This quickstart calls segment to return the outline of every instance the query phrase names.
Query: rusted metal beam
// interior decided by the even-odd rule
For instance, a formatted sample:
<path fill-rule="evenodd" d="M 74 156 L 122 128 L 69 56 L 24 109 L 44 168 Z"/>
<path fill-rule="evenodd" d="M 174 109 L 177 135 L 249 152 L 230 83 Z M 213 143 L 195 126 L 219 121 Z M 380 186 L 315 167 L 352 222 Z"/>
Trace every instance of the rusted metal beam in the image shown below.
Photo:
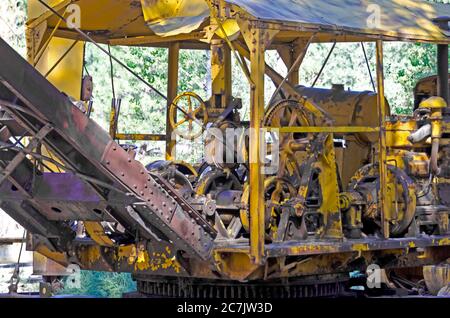
<path fill-rule="evenodd" d="M 33 202 L 39 205 L 41 213 L 51 220 L 65 221 L 70 220 L 76 221 L 80 220 L 89 221 L 113 221 L 113 218 L 106 212 L 107 208 L 107 203 L 105 199 L 101 197 L 80 178 L 70 173 L 45 173 L 34 177 L 33 184 Z M 13 187 L 11 183 L 5 182 L 0 188 L 0 200 L 5 201 L 18 201 L 30 199 L 28 195 L 22 194 Z M 119 198 L 125 195 L 116 193 Z"/>
<path fill-rule="evenodd" d="M 174 36 L 164 37 L 159 36 L 155 35 L 143 36 L 135 37 L 119 38 L 111 39 L 108 41 L 110 45 L 115 46 L 132 46 L 136 45 L 139 46 L 155 44 L 159 43 L 164 44 L 171 43 L 169 46 L 174 43 L 182 41 L 188 41 L 192 40 L 199 41 L 205 38 L 205 32 L 195 32 L 188 34 L 182 34 Z"/>
<path fill-rule="evenodd" d="M 18 243 L 25 243 L 26 241 L 26 239 L 20 238 L 0 238 L 0 245 L 10 245 Z"/>

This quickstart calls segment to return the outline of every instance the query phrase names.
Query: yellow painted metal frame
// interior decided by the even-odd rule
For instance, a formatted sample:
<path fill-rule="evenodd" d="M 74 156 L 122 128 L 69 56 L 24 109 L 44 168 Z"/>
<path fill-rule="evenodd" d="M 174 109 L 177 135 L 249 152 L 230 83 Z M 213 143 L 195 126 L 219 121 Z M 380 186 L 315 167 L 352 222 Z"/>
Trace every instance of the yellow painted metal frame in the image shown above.
<path fill-rule="evenodd" d="M 264 179 L 262 175 L 263 164 L 260 155 L 260 151 L 264 138 L 262 132 L 262 122 L 265 110 L 265 101 L 264 97 L 265 89 L 265 53 L 266 49 L 270 44 L 271 39 L 276 35 L 277 31 L 266 30 L 258 28 L 251 28 L 245 21 L 240 21 L 240 26 L 245 40 L 250 50 L 250 74 L 253 85 L 251 89 L 250 122 L 251 129 L 250 146 L 250 174 L 249 178 L 250 190 L 250 254 L 255 264 L 264 264 L 265 215 L 264 194 Z"/>
<path fill-rule="evenodd" d="M 315 126 L 310 126 L 306 127 L 283 127 L 279 128 L 265 127 L 268 131 L 275 131 L 281 133 L 343 133 L 347 134 L 356 133 L 376 133 L 381 130 L 377 127 L 368 127 L 346 126 L 321 126 L 323 127 Z"/>
<path fill-rule="evenodd" d="M 265 234 L 264 177 L 262 173 L 263 165 L 259 154 L 264 142 L 263 131 L 271 129 L 262 125 L 265 108 L 265 75 L 267 75 L 278 85 L 282 84 L 286 91 L 305 105 L 306 109 L 319 118 L 328 119 L 324 111 L 299 95 L 295 88 L 299 78 L 299 68 L 294 69 L 287 81 L 265 63 L 265 51 L 276 48 L 289 70 L 292 67 L 296 58 L 306 46 L 307 41 L 317 30 L 301 30 L 290 23 L 269 22 L 257 21 L 245 12 L 239 12 L 239 15 L 231 16 L 229 11 L 225 10 L 225 2 L 219 1 L 220 13 L 219 22 L 226 19 L 235 19 L 241 31 L 241 37 L 231 41 L 215 36 L 217 25 L 193 32 L 165 37 L 148 34 L 129 36 L 114 35 L 106 39 L 99 36 L 93 37 L 101 42 L 113 45 L 133 45 L 163 47 L 169 47 L 169 61 L 167 97 L 169 106 L 178 93 L 178 63 L 180 49 L 187 47 L 192 48 L 204 48 L 211 45 L 213 54 L 213 94 L 222 95 L 222 105 L 232 96 L 231 87 L 231 52 L 235 50 L 241 56 L 250 61 L 250 68 L 243 72 L 249 76 L 251 91 L 250 125 L 253 130 L 250 145 L 250 247 L 244 250 L 222 249 L 222 252 L 234 251 L 238 255 L 234 261 L 228 263 L 216 254 L 219 266 L 236 271 L 240 264 L 248 265 L 247 253 L 251 256 L 252 263 L 257 265 L 264 264 L 269 254 L 264 242 Z M 337 176 L 333 166 L 334 158 L 333 134 L 372 133 L 379 133 L 379 162 L 381 181 L 380 194 L 384 236 L 388 239 L 390 215 L 385 203 L 387 178 L 386 105 L 384 94 L 383 43 L 378 36 L 363 36 L 359 34 L 339 34 L 340 41 L 376 41 L 377 49 L 377 70 L 379 127 L 334 126 L 286 127 L 275 129 L 281 133 L 307 133 L 328 134 L 325 144 L 325 150 L 317 162 L 326 173 L 321 181 L 330 197 L 329 204 L 321 209 L 327 218 L 333 218 L 333 223 L 325 230 L 327 237 L 342 238 L 342 225 L 335 215 L 338 210 L 338 193 L 335 187 Z M 28 24 L 29 29 L 27 33 L 30 63 L 35 63 L 46 43 L 51 47 L 53 41 L 60 41 L 61 37 L 66 37 L 65 50 L 77 38 L 72 31 L 65 29 L 61 30 L 58 23 L 52 26 L 54 31 L 47 31 L 51 24 L 47 25 L 52 15 L 46 12 Z M 166 142 L 166 160 L 174 160 L 175 141 L 171 139 L 172 131 L 167 117 L 167 135 L 123 134 L 113 131 L 114 138 L 121 140 L 149 140 Z M 80 90 L 79 84 L 69 80 L 82 77 L 67 74 L 63 79 L 49 78 L 60 90 L 64 82 L 72 82 L 71 95 L 76 97 Z M 319 32 L 317 41 L 331 41 L 337 38 L 336 34 Z M 63 10 L 71 1 L 63 1 L 57 5 L 58 10 Z M 90 229 L 94 234 L 98 229 L 98 224 L 91 224 Z M 103 244 L 110 245 L 100 236 L 96 239 Z M 290 252 L 294 254 L 300 252 L 293 247 Z M 219 51 L 225 54 L 222 58 L 217 57 Z M 362 247 L 354 246 L 355 252 Z M 208 1 L 215 6 L 217 1 Z M 257 267 L 247 266 L 253 270 Z M 44 41 L 44 33 L 48 34 Z M 246 69 L 246 64 L 241 66 Z"/>

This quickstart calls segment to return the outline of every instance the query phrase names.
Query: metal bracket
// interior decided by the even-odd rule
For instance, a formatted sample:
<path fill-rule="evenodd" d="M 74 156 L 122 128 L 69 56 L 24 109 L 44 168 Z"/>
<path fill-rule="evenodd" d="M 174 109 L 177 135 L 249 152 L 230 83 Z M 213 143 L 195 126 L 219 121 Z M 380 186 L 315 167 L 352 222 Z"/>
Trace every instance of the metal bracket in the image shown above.
<path fill-rule="evenodd" d="M 14 157 L 12 161 L 0 172 L 0 185 L 7 179 L 9 178 L 14 171 L 26 157 L 27 154 L 36 148 L 47 135 L 47 134 L 53 130 L 53 127 L 49 125 L 45 125 L 34 137 L 26 147 Z"/>

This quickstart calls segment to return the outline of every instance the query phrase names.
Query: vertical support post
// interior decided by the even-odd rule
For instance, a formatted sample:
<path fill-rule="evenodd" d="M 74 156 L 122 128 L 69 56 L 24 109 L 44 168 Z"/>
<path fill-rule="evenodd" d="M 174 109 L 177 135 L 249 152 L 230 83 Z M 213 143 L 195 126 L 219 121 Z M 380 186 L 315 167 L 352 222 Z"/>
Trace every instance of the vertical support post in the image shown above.
<path fill-rule="evenodd" d="M 121 99 L 119 99 L 113 98 L 111 103 L 110 122 L 110 130 L 109 132 L 112 139 L 117 139 L 118 123 L 121 105 Z"/>
<path fill-rule="evenodd" d="M 238 21 L 241 31 L 249 50 L 251 67 L 250 74 L 251 83 L 250 124 L 250 153 L 249 157 L 250 165 L 249 179 L 250 185 L 250 254 L 253 263 L 259 265 L 265 263 L 265 212 L 263 162 L 263 156 L 261 154 L 265 140 L 262 132 L 265 107 L 265 71 L 266 67 L 265 58 L 265 51 L 270 45 L 278 30 L 263 29 L 251 25 L 248 21 L 238 19 Z"/>
<path fill-rule="evenodd" d="M 336 154 L 334 146 L 334 141 L 333 134 L 329 134 L 324 141 L 324 148 L 318 158 L 318 166 L 321 172 L 319 175 L 319 180 L 321 187 L 323 197 L 322 204 L 319 211 L 321 212 L 323 216 L 324 228 L 323 237 L 330 239 L 342 239 L 343 237 L 342 220 L 340 208 L 340 195 L 337 172 L 336 169 Z"/>
<path fill-rule="evenodd" d="M 449 56 L 449 50 L 448 45 L 439 44 L 437 48 L 438 70 L 438 95 L 444 99 L 448 105 L 449 101 L 449 64 L 448 60 Z"/>
<path fill-rule="evenodd" d="M 260 149 L 262 149 L 262 135 L 261 137 L 262 122 L 264 115 L 265 102 L 264 98 L 265 88 L 265 57 L 264 36 L 264 31 L 260 29 L 251 29 L 252 39 L 252 47 L 250 47 L 251 78 L 254 85 L 251 89 L 251 101 L 250 120 L 251 126 L 250 143 L 250 228 L 251 256 L 255 264 L 262 264 L 264 255 L 265 227 L 265 212 L 264 189 L 264 179 L 262 174 L 263 164 L 260 154 Z"/>
<path fill-rule="evenodd" d="M 281 47 L 277 49 L 280 56 L 286 66 L 288 71 L 290 70 L 301 53 L 302 55 L 307 48 L 308 42 L 302 39 L 299 39 L 292 43 L 292 44 Z M 294 86 L 299 85 L 300 75 L 300 69 L 303 60 L 305 56 L 304 55 L 302 60 L 292 72 L 288 77 L 288 81 Z"/>
<path fill-rule="evenodd" d="M 174 100 L 178 94 L 179 67 L 179 58 L 180 46 L 178 42 L 170 43 L 169 49 L 168 68 L 168 74 L 167 103 L 166 126 L 166 160 L 175 160 L 176 152 L 176 139 L 172 139 L 173 130 L 170 124 L 169 108 Z"/>
<path fill-rule="evenodd" d="M 382 218 L 382 233 L 385 238 L 389 238 L 390 232 L 390 212 L 388 206 L 387 197 L 387 155 L 386 132 L 386 127 L 385 123 L 386 117 L 386 104 L 384 86 L 383 45 L 383 41 L 378 39 L 376 43 L 377 69 L 378 101 L 378 112 L 380 132 L 379 139 L 379 164 L 380 184 L 380 188 L 378 196 L 380 209 Z"/>
<path fill-rule="evenodd" d="M 223 40 L 213 40 L 211 47 L 211 64 L 212 86 L 212 97 L 211 104 L 213 108 L 226 108 L 232 95 L 232 71 L 231 50 Z"/>
<path fill-rule="evenodd" d="M 295 86 L 299 85 L 300 78 L 300 75 L 299 75 L 301 63 L 293 70 L 293 71 L 290 75 L 288 80 L 291 84 Z M 301 52 L 302 51 L 298 50 L 298 46 L 296 46 L 291 50 L 290 55 L 290 59 L 288 71 L 293 65 L 297 57 Z"/>

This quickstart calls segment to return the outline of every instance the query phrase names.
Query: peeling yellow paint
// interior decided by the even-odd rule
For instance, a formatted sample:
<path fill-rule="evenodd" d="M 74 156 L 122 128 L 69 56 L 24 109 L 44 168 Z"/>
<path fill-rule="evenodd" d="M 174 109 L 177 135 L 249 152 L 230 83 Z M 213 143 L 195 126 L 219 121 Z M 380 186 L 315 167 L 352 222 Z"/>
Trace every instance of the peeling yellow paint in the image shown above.
<path fill-rule="evenodd" d="M 139 270 L 142 271 L 147 270 L 151 267 L 150 265 L 150 261 L 149 256 L 147 251 L 139 251 L 135 265 L 135 270 Z"/>
<path fill-rule="evenodd" d="M 440 239 L 438 243 L 439 247 L 440 246 L 450 245 L 450 238 L 442 238 L 444 239 Z"/>
<path fill-rule="evenodd" d="M 98 261 L 100 258 L 101 260 L 101 255 L 100 246 L 91 246 L 86 249 L 86 251 L 81 256 L 83 263 L 86 263 L 91 265 Z"/>
<path fill-rule="evenodd" d="M 146 249 L 140 248 L 138 252 L 138 250 L 134 244 L 129 246 L 121 247 L 118 253 L 119 260 L 126 258 L 129 265 L 134 265 L 135 271 L 141 271 L 152 270 L 150 271 L 167 270 L 171 269 L 178 273 L 181 271 L 181 266 L 177 260 L 175 256 L 171 256 L 171 249 L 168 247 L 166 247 L 164 252 L 160 253 L 155 252 L 150 255 Z"/>
<path fill-rule="evenodd" d="M 330 246 L 310 245 L 305 245 L 307 246 L 302 246 L 294 247 L 290 248 L 290 253 L 295 254 L 299 254 L 315 252 L 332 252 L 337 250 Z"/>
<path fill-rule="evenodd" d="M 117 255 L 118 259 L 118 261 L 122 261 L 125 257 L 126 258 L 129 265 L 133 265 L 135 262 L 137 257 L 136 246 L 134 245 L 126 245 L 128 246 L 123 246 L 119 247 Z"/>
<path fill-rule="evenodd" d="M 370 249 L 368 244 L 353 244 L 352 247 L 353 250 L 356 251 L 361 252 L 365 251 L 369 251 Z"/>
<path fill-rule="evenodd" d="M 175 256 L 171 257 L 170 256 L 170 250 L 167 246 L 166 251 L 169 255 L 169 256 L 164 253 L 153 253 L 151 259 L 149 256 L 148 258 L 148 253 L 146 252 L 148 259 L 146 259 L 147 261 L 146 268 L 143 270 L 149 269 L 153 271 L 157 271 L 161 269 L 165 270 L 172 269 L 177 273 L 179 273 L 181 268 L 181 267 Z"/>
<path fill-rule="evenodd" d="M 353 250 L 357 252 L 358 252 L 358 257 L 361 257 L 362 253 L 362 252 L 367 251 L 371 250 L 370 249 L 368 244 L 353 244 L 352 247 Z"/>

